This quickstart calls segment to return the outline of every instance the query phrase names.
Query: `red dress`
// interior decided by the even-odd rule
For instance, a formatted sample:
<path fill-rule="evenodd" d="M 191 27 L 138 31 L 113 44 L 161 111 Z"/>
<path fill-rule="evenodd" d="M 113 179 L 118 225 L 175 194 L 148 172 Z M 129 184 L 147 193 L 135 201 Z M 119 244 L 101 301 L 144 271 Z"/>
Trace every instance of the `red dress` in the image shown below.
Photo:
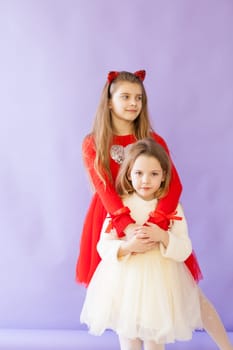
<path fill-rule="evenodd" d="M 134 222 L 129 213 L 120 211 L 124 206 L 120 197 L 116 192 L 114 185 L 108 180 L 106 180 L 106 187 L 99 177 L 94 168 L 95 151 L 94 140 L 92 136 L 88 136 L 84 139 L 83 146 L 83 156 L 85 165 L 95 190 L 92 200 L 85 219 L 81 238 L 79 255 L 76 267 L 76 281 L 88 285 L 97 266 L 100 261 L 100 257 L 96 249 L 102 227 L 103 222 L 108 211 L 112 217 L 113 224 L 117 231 L 119 236 L 121 236 L 125 227 L 129 224 Z M 166 196 L 159 201 L 156 212 L 161 214 L 151 217 L 149 220 L 159 225 L 162 229 L 167 229 L 170 222 L 169 215 L 173 213 L 177 206 L 182 189 L 180 180 L 174 165 L 172 165 L 172 174 L 169 192 Z M 200 280 L 202 276 L 197 260 L 193 252 L 185 262 L 196 281 Z M 125 135 L 123 136 L 114 136 L 112 144 L 124 147 L 137 141 L 134 135 Z M 113 179 L 115 181 L 119 168 L 120 164 L 110 157 L 110 167 Z M 152 136 L 158 143 L 162 145 L 169 154 L 168 148 L 164 140 L 157 134 L 153 132 Z"/>

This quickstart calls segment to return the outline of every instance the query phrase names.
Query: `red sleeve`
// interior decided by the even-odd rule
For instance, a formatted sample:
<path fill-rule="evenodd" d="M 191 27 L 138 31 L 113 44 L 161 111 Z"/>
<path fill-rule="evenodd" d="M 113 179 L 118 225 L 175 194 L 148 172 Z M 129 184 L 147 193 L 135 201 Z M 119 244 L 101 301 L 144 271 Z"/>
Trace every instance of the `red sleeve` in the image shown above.
<path fill-rule="evenodd" d="M 160 200 L 156 209 L 157 210 L 165 213 L 166 214 L 170 214 L 176 210 L 180 197 L 182 190 L 182 186 L 178 173 L 172 161 L 172 172 L 171 181 L 168 194 L 163 198 Z M 170 153 L 167 145 L 163 138 L 157 134 L 154 133 L 153 136 L 156 141 L 163 146 L 169 155 L 170 157 Z M 167 229 L 165 222 L 164 223 L 162 228 Z"/>
<path fill-rule="evenodd" d="M 109 179 L 106 178 L 106 185 L 104 184 L 102 179 L 98 176 L 94 167 L 94 161 L 96 153 L 95 148 L 94 141 L 93 137 L 89 135 L 84 139 L 82 147 L 82 151 L 84 163 L 93 185 L 95 190 L 99 196 L 107 212 L 111 214 L 113 218 L 113 222 L 114 226 L 119 234 L 121 234 L 125 227 L 129 224 L 135 222 L 128 213 L 117 215 L 115 214 L 124 206 L 120 197 L 117 193 L 114 186 Z"/>

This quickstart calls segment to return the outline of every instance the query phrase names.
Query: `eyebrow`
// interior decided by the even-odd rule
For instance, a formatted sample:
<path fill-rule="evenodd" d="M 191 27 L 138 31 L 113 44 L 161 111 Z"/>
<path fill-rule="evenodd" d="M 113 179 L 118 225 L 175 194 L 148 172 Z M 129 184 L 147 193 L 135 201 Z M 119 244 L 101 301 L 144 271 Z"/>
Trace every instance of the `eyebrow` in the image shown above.
<path fill-rule="evenodd" d="M 132 93 L 126 92 L 121 92 L 120 95 L 125 95 L 123 94 L 132 95 Z M 141 96 L 144 94 L 136 94 L 136 96 Z"/>
<path fill-rule="evenodd" d="M 160 169 L 152 169 L 151 172 L 156 172 L 154 171 L 158 172 L 162 172 L 164 170 Z M 137 168 L 133 171 L 144 171 L 143 168 Z"/>

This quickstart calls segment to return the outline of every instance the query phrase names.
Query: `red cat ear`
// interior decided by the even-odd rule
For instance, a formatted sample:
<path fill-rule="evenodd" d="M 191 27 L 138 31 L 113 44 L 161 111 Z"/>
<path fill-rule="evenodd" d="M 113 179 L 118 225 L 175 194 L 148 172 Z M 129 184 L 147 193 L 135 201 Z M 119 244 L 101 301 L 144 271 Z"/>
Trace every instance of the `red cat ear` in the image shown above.
<path fill-rule="evenodd" d="M 137 71 L 133 74 L 141 80 L 139 81 L 142 81 L 143 82 L 145 78 L 146 74 L 146 71 L 144 70 L 141 70 Z"/>
<path fill-rule="evenodd" d="M 109 84 L 115 79 L 116 79 L 119 74 L 119 72 L 117 71 L 111 71 L 108 73 L 107 80 Z"/>

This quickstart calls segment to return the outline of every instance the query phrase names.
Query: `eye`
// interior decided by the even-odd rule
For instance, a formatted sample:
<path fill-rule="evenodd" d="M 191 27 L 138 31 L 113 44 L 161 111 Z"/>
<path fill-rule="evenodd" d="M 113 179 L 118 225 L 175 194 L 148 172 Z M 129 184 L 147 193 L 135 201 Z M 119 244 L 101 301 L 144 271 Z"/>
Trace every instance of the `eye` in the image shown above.
<path fill-rule="evenodd" d="M 140 176 L 142 175 L 142 172 L 140 171 L 135 171 L 135 175 L 139 177 Z"/>
<path fill-rule="evenodd" d="M 138 101 L 142 101 L 142 95 L 138 95 L 140 96 L 137 96 L 136 100 Z"/>
<path fill-rule="evenodd" d="M 130 97 L 127 95 L 122 95 L 121 98 L 125 100 L 126 100 Z"/>
<path fill-rule="evenodd" d="M 153 172 L 152 175 L 154 177 L 158 176 L 160 174 L 157 172 Z"/>

